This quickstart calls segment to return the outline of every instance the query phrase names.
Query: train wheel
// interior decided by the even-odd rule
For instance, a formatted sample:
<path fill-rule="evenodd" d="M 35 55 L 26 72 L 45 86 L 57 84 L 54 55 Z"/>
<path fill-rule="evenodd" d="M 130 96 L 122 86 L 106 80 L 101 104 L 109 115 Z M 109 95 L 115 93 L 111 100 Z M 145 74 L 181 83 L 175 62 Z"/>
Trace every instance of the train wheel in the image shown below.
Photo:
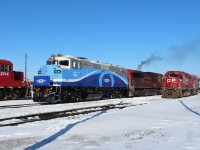
<path fill-rule="evenodd" d="M 192 95 L 192 91 L 190 90 L 188 90 L 188 95 L 186 96 L 188 96 Z"/>
<path fill-rule="evenodd" d="M 163 91 L 162 94 L 162 98 L 167 98 L 167 95 L 165 91 Z"/>
<path fill-rule="evenodd" d="M 110 100 L 111 99 L 115 99 L 116 96 L 115 95 L 112 91 L 109 95 Z"/>
<path fill-rule="evenodd" d="M 83 101 L 87 99 L 88 95 L 88 93 L 87 92 L 83 92 L 82 95 L 82 99 Z"/>
<path fill-rule="evenodd" d="M 192 94 L 190 95 L 195 95 L 195 90 L 194 89 L 190 90 L 193 92 L 191 92 Z"/>
<path fill-rule="evenodd" d="M 33 94 L 33 100 L 34 102 L 38 102 L 36 94 Z"/>
<path fill-rule="evenodd" d="M 166 98 L 165 94 L 162 94 L 161 98 L 162 96 L 162 98 Z"/>
<path fill-rule="evenodd" d="M 138 97 L 142 96 L 142 94 L 143 93 L 139 92 L 137 94 Z"/>
<path fill-rule="evenodd" d="M 124 98 L 124 96 L 125 98 L 124 93 L 120 93 L 119 96 L 119 98 Z"/>
<path fill-rule="evenodd" d="M 188 92 L 185 90 L 183 92 L 182 90 L 183 96 L 184 97 L 186 97 Z"/>
<path fill-rule="evenodd" d="M 0 92 L 0 100 L 5 100 L 6 94 L 5 92 Z"/>
<path fill-rule="evenodd" d="M 108 91 L 106 95 L 107 98 L 110 99 L 114 99 L 115 97 L 115 96 L 114 92 L 110 91 Z"/>
<path fill-rule="evenodd" d="M 176 91 L 172 93 L 172 98 L 178 98 L 179 96 L 179 91 Z"/>
<path fill-rule="evenodd" d="M 183 93 L 181 88 L 179 91 L 179 98 L 182 98 L 183 97 Z"/>
<path fill-rule="evenodd" d="M 48 103 L 53 104 L 55 103 L 55 96 L 56 95 L 52 94 L 47 98 Z"/>
<path fill-rule="evenodd" d="M 12 98 L 11 96 L 11 99 L 15 99 L 19 98 L 18 93 L 20 91 L 13 91 L 11 94 Z"/>
<path fill-rule="evenodd" d="M 77 103 L 78 102 L 84 101 L 83 100 L 83 98 L 79 96 L 76 98 Z"/>

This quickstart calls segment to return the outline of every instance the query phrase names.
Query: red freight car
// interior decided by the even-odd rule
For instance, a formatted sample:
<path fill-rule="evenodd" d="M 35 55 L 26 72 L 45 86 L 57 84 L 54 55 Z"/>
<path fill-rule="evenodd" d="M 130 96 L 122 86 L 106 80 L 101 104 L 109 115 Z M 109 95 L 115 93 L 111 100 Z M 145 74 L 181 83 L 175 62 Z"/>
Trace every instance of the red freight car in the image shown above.
<path fill-rule="evenodd" d="M 163 86 L 162 97 L 165 98 L 180 98 L 184 96 L 186 96 L 193 95 L 198 93 L 198 86 L 199 86 L 198 82 L 198 77 L 194 75 L 190 75 L 190 74 L 180 71 L 169 71 L 165 73 L 163 80 Z"/>
<path fill-rule="evenodd" d="M 13 65 L 10 61 L 6 60 L 4 60 L 0 59 L 0 100 L 21 98 L 25 98 L 28 94 L 28 92 L 30 84 L 29 82 L 24 81 L 24 76 L 23 72 L 21 72 L 13 71 Z"/>
<path fill-rule="evenodd" d="M 161 94 L 162 84 L 162 79 L 163 75 L 158 73 L 148 72 L 143 72 L 135 70 L 128 70 L 128 74 L 129 90 L 129 95 L 130 97 L 135 96 L 141 96 L 154 95 Z"/>

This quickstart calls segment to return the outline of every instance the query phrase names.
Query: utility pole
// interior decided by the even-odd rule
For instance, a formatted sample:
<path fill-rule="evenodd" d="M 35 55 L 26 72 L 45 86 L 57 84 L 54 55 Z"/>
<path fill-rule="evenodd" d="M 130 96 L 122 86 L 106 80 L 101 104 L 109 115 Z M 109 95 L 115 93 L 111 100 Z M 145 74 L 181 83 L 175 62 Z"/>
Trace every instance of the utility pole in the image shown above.
<path fill-rule="evenodd" d="M 27 62 L 28 54 L 25 54 L 25 81 L 27 81 Z"/>

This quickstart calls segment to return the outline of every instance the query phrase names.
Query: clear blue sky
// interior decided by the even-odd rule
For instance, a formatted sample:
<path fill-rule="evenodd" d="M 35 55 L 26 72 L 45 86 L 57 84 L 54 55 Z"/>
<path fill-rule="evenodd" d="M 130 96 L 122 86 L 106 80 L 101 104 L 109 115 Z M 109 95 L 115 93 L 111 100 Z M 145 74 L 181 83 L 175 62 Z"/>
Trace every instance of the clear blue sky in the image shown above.
<path fill-rule="evenodd" d="M 191 73 L 196 74 L 200 76 L 200 16 L 200 0 L 0 0 L 0 59 L 7 59 L 13 61 L 15 70 L 24 71 L 24 56 L 28 53 L 28 78 L 32 79 L 37 73 L 38 68 L 45 63 L 51 53 L 60 53 L 70 55 L 86 57 L 92 60 L 97 60 L 122 66 L 126 68 L 137 69 L 139 63 L 155 55 L 155 61 L 141 67 L 143 71 L 150 71 L 164 73 L 169 70 L 182 70 Z"/>

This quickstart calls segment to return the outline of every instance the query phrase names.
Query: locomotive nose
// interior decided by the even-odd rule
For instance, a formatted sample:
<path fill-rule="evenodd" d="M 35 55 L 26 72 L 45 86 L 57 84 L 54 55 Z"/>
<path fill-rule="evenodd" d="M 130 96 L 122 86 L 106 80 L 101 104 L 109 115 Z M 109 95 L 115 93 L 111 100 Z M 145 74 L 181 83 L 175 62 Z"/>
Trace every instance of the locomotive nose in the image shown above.
<path fill-rule="evenodd" d="M 47 71 L 48 72 L 46 64 L 45 66 L 42 66 L 38 71 L 38 75 L 46 75 Z"/>
<path fill-rule="evenodd" d="M 172 89 L 172 88 L 176 89 L 178 86 L 178 79 L 174 78 L 167 78 L 166 81 L 166 83 L 165 83 L 167 87 L 168 88 Z"/>
<path fill-rule="evenodd" d="M 38 71 L 38 76 L 50 76 L 52 80 L 53 79 L 56 78 L 61 78 L 62 76 L 62 70 L 59 66 L 51 65 L 47 65 L 40 67 L 40 69 Z"/>

